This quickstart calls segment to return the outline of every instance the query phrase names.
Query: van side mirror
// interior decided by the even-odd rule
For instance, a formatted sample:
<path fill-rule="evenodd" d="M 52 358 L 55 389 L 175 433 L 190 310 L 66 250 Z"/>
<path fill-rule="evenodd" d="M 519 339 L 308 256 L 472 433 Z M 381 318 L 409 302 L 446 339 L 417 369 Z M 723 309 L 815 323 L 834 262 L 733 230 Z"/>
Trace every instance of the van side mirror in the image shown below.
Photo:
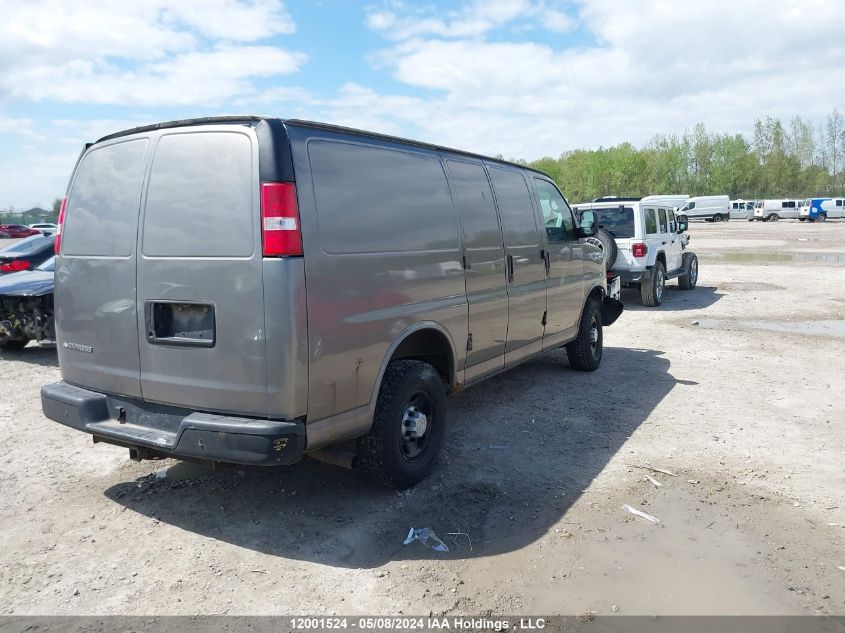
<path fill-rule="evenodd" d="M 576 232 L 578 238 L 593 237 L 597 231 L 597 222 L 595 212 L 591 210 L 585 210 L 580 213 L 579 226 Z"/>
<path fill-rule="evenodd" d="M 677 216 L 678 230 L 677 232 L 680 233 L 686 232 L 688 229 L 688 217 L 681 215 L 683 216 Z"/>

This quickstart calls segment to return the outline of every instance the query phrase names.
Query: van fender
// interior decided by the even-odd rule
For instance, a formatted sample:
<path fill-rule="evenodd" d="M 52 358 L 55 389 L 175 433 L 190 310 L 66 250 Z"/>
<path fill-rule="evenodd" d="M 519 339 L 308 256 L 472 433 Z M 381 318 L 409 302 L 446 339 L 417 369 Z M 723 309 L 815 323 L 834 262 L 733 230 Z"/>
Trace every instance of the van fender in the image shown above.
<path fill-rule="evenodd" d="M 463 382 L 463 370 L 457 371 L 457 355 L 453 339 L 445 327 L 435 321 L 419 321 L 405 328 L 394 340 L 387 350 L 383 359 L 374 383 L 369 403 L 339 414 L 311 422 L 306 425 L 307 439 L 306 452 L 312 452 L 363 436 L 369 433 L 372 427 L 378 395 L 383 378 L 391 358 L 401 343 L 415 332 L 425 329 L 433 329 L 445 335 L 450 347 L 453 360 L 450 379 L 450 388 Z"/>
<path fill-rule="evenodd" d="M 394 340 L 386 352 L 375 380 L 369 406 L 370 414 L 370 425 L 375 414 L 378 395 L 383 378 L 391 358 L 402 342 L 415 332 L 426 329 L 434 329 L 444 335 L 449 344 L 452 357 L 451 372 L 449 377 L 450 389 L 463 382 L 463 370 L 461 370 L 460 382 L 457 367 L 457 351 L 452 337 L 448 330 L 440 323 L 433 321 L 419 321 L 405 328 Z"/>
<path fill-rule="evenodd" d="M 618 318 L 624 310 L 624 303 L 607 295 L 604 287 L 600 283 L 593 282 L 585 295 L 578 323 L 580 324 L 587 303 L 587 299 L 595 294 L 600 298 L 600 312 L 603 326 L 608 326 L 613 324 Z"/>

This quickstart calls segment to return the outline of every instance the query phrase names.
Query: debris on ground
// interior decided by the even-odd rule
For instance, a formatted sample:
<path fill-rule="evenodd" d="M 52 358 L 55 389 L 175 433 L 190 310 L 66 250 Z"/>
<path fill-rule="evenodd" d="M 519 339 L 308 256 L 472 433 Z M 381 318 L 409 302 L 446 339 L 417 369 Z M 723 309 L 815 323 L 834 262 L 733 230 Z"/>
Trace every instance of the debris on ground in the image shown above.
<path fill-rule="evenodd" d="M 652 477 L 648 475 L 645 475 L 645 480 L 649 481 L 656 487 L 661 487 L 663 483 L 661 483 Z"/>
<path fill-rule="evenodd" d="M 622 509 L 634 515 L 645 519 L 653 523 L 658 524 L 662 521 L 659 519 L 649 514 L 637 509 L 633 507 L 628 504 L 623 504 Z"/>
<path fill-rule="evenodd" d="M 429 528 L 421 528 L 419 529 L 411 527 L 409 531 L 408 535 L 404 541 L 404 545 L 408 545 L 415 540 L 419 540 L 425 546 L 436 551 L 448 553 L 449 549 L 443 541 Z"/>
<path fill-rule="evenodd" d="M 457 531 L 455 532 L 447 533 L 448 536 L 451 536 L 453 541 L 457 547 L 461 547 L 458 539 L 459 536 L 464 536 L 468 540 L 469 547 L 472 552 L 472 542 L 470 536 L 466 533 L 462 531 Z"/>
<path fill-rule="evenodd" d="M 640 465 L 632 464 L 634 465 L 629 465 L 630 467 L 643 469 L 648 470 L 659 473 L 665 474 L 674 477 L 678 476 L 676 474 L 668 470 L 654 467 L 646 465 Z"/>

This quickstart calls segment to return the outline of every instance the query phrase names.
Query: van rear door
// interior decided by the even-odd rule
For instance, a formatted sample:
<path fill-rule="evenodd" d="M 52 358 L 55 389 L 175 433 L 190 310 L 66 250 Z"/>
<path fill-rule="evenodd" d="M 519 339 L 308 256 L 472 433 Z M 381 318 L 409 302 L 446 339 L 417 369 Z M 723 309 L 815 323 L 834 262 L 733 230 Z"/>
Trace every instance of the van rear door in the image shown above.
<path fill-rule="evenodd" d="M 136 305 L 136 240 L 138 217 L 144 170 L 151 141 L 147 136 L 134 136 L 96 145 L 82 156 L 71 182 L 62 230 L 61 253 L 56 262 L 55 297 L 58 350 L 63 379 L 72 384 L 112 393 L 135 397 L 141 396 Z"/>
<path fill-rule="evenodd" d="M 142 200 L 141 225 L 138 235 L 137 281 L 137 322 L 141 393 L 146 400 L 203 410 L 267 415 L 265 334 L 257 138 L 252 128 L 240 125 L 207 125 L 161 131 L 152 155 L 146 191 Z"/>

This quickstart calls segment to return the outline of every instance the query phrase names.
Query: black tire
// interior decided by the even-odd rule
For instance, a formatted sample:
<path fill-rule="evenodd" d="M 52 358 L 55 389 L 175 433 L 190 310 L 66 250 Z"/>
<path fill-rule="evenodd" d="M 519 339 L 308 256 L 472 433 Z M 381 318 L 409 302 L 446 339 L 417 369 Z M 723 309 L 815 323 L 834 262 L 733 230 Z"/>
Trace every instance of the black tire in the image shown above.
<path fill-rule="evenodd" d="M 21 349 L 26 346 L 30 339 L 23 340 L 15 339 L 11 339 L 1 342 L 0 343 L 0 349 L 13 351 Z"/>
<path fill-rule="evenodd" d="M 661 305 L 666 279 L 665 267 L 661 261 L 657 261 L 652 269 L 641 279 L 640 288 L 641 301 L 644 306 L 655 307 Z"/>
<path fill-rule="evenodd" d="M 683 256 L 683 266 L 684 272 L 678 279 L 679 288 L 685 290 L 691 290 L 697 285 L 698 273 L 698 263 L 697 256 L 693 253 L 685 253 Z"/>
<path fill-rule="evenodd" d="M 401 360 L 390 362 L 384 374 L 378 396 L 373 424 L 369 434 L 357 440 L 358 464 L 363 471 L 382 483 L 403 489 L 414 485 L 420 481 L 431 471 L 444 437 L 447 414 L 446 394 L 442 380 L 435 368 L 429 364 L 419 360 Z M 418 439 L 405 432 L 406 417 L 421 413 L 425 419 L 425 428 Z"/>
<path fill-rule="evenodd" d="M 721 214 L 715 214 L 712 219 L 712 221 L 717 223 L 722 221 L 722 219 L 723 219 Z"/>
<path fill-rule="evenodd" d="M 800 222 L 803 222 L 807 219 L 803 217 L 800 217 L 798 218 Z"/>
<path fill-rule="evenodd" d="M 827 218 L 826 214 L 824 213 L 819 213 L 816 217 L 816 221 L 821 222 L 825 222 Z"/>
<path fill-rule="evenodd" d="M 565 346 L 570 366 L 577 371 L 594 371 L 600 366 L 603 350 L 603 336 L 601 316 L 599 303 L 593 299 L 588 299 L 584 308 L 579 326 L 577 337 Z"/>
<path fill-rule="evenodd" d="M 779 220 L 779 216 L 776 214 L 770 214 L 767 219 L 767 221 L 777 221 Z"/>
<path fill-rule="evenodd" d="M 618 248 L 614 239 L 611 234 L 599 227 L 594 237 L 601 242 L 604 256 L 606 270 L 610 270 L 614 264 L 618 255 Z"/>

